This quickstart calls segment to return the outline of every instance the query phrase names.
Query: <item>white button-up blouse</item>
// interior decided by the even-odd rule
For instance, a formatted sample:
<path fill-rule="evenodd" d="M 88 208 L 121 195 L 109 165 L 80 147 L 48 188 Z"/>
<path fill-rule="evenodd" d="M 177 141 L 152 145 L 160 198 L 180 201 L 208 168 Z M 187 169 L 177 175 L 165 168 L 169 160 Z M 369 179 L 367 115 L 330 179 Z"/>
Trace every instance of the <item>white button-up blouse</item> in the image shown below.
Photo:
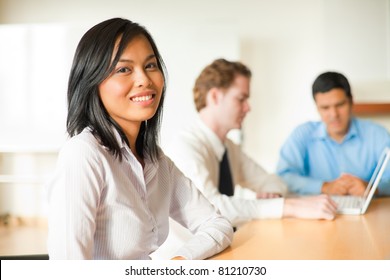
<path fill-rule="evenodd" d="M 85 129 L 82 133 L 69 139 L 60 151 L 57 168 L 53 178 L 47 185 L 49 208 L 49 227 L 48 250 L 51 259 L 150 259 L 149 255 L 157 249 L 166 239 L 169 231 L 169 216 L 194 233 L 194 237 L 174 254 L 189 259 L 203 259 L 218 253 L 230 244 L 232 237 L 232 226 L 208 201 L 162 152 L 158 160 L 154 162 L 146 158 L 144 169 L 125 143 L 119 138 L 119 134 L 115 132 L 123 154 L 122 162 L 97 141 L 89 129 Z"/>

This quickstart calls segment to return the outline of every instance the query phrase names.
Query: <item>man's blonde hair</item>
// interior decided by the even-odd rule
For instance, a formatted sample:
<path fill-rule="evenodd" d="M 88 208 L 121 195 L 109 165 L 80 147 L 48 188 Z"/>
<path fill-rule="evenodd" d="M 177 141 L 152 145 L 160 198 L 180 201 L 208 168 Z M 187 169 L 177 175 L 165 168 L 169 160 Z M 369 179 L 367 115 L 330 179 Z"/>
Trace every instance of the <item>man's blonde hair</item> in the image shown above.
<path fill-rule="evenodd" d="M 237 75 L 241 75 L 250 78 L 251 76 L 251 72 L 249 68 L 240 62 L 233 62 L 223 59 L 217 59 L 209 65 L 204 68 L 196 80 L 193 90 L 194 96 L 194 100 L 197 111 L 199 111 L 206 106 L 206 96 L 210 89 L 214 88 L 227 89 L 231 86 L 235 79 Z"/>

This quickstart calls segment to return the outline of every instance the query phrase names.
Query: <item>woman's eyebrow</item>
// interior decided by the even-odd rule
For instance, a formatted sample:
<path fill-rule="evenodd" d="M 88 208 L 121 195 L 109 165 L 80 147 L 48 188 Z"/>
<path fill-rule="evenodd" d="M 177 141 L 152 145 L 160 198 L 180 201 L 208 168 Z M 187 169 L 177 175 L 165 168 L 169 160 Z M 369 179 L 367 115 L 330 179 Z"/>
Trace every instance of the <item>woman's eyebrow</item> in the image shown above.
<path fill-rule="evenodd" d="M 135 62 L 131 59 L 124 58 L 120 58 L 118 62 L 125 62 L 132 63 Z M 150 54 L 150 55 L 146 57 L 145 61 L 147 61 L 156 57 L 156 55 L 154 54 Z"/>

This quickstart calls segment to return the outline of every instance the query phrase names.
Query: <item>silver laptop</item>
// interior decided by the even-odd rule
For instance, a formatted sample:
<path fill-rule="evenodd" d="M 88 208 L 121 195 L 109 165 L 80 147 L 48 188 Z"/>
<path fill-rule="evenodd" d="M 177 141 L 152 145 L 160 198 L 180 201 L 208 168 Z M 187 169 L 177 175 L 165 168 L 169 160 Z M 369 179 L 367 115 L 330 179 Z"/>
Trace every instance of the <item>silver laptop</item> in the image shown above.
<path fill-rule="evenodd" d="M 388 163 L 390 156 L 390 148 L 386 148 L 383 152 L 372 176 L 370 180 L 363 196 L 349 196 L 351 195 L 343 196 L 339 196 L 335 195 L 330 197 L 338 204 L 337 212 L 340 214 L 346 214 L 359 215 L 365 213 L 369 205 L 378 186 L 384 172 Z"/>

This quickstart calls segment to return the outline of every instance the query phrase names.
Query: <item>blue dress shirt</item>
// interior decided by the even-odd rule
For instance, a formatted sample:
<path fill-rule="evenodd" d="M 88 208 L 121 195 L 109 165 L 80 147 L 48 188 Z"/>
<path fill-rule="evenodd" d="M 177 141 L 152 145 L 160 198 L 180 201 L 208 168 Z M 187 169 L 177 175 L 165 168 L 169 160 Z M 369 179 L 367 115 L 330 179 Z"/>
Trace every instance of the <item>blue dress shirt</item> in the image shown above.
<path fill-rule="evenodd" d="M 301 194 L 317 194 L 321 193 L 321 188 L 324 182 L 335 180 L 343 173 L 348 173 L 356 176 L 368 182 L 371 177 L 379 159 L 383 151 L 386 146 L 390 147 L 390 133 L 383 127 L 370 121 L 353 118 L 348 132 L 343 141 L 339 143 L 330 138 L 326 130 L 326 125 L 322 122 L 308 122 L 299 126 L 295 129 L 282 147 L 280 154 L 280 158 L 277 167 L 277 172 L 288 185 L 289 191 Z M 388 166 L 382 178 L 382 182 L 379 186 L 379 194 L 384 195 L 390 195 L 390 167 Z"/>

